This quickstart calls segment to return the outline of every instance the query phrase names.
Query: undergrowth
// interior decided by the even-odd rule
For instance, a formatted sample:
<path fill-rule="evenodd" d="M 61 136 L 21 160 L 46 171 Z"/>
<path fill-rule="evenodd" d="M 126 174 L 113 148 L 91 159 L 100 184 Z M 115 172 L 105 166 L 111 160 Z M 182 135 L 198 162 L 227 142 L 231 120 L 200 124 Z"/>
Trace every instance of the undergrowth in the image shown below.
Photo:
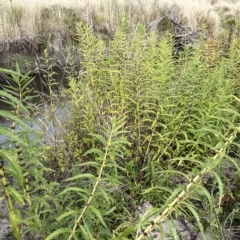
<path fill-rule="evenodd" d="M 184 50 L 177 58 L 173 56 L 173 42 L 170 34 L 163 35 L 160 42 L 154 33 L 147 33 L 145 27 L 139 23 L 134 32 L 130 29 L 127 20 L 123 18 L 119 25 L 114 38 L 108 44 L 95 36 L 89 27 L 83 24 L 77 24 L 77 38 L 81 69 L 78 75 L 69 77 L 68 87 L 58 95 L 54 95 L 50 67 L 45 74 L 49 77 L 50 105 L 51 109 L 57 106 L 59 99 L 63 99 L 68 107 L 57 118 L 68 114 L 68 120 L 64 122 L 58 121 L 54 127 L 65 131 L 58 131 L 51 142 L 42 141 L 45 133 L 38 134 L 26 124 L 25 117 L 34 113 L 34 107 L 28 102 L 30 78 L 21 75 L 18 68 L 16 72 L 0 69 L 2 73 L 10 74 L 14 84 L 1 91 L 2 100 L 13 106 L 13 112 L 0 111 L 0 115 L 15 123 L 11 131 L 1 126 L 1 134 L 6 135 L 8 140 L 0 151 L 3 160 L 0 173 L 5 192 L 10 221 L 15 238 L 20 239 L 24 236 L 30 236 L 33 240 L 37 235 L 41 239 L 138 239 L 147 238 L 153 227 L 159 229 L 161 222 L 182 218 L 190 220 L 206 239 L 206 231 L 211 234 L 211 239 L 220 239 L 226 229 L 236 228 L 239 223 L 239 193 L 227 180 L 223 170 L 226 163 L 231 163 L 236 170 L 231 181 L 238 186 L 239 166 L 236 152 L 239 147 L 239 78 L 238 70 L 239 40 L 235 37 L 226 56 L 220 56 L 211 66 L 203 46 Z M 146 219 L 139 219 L 136 215 L 137 206 L 147 200 L 155 206 Z M 227 209 L 230 201 L 222 203 L 228 194 L 233 208 Z M 154 221 L 149 221 L 150 216 L 161 213 Z M 179 239 L 177 231 L 173 231 L 175 239 Z M 225 229 L 219 230 L 222 223 Z"/>

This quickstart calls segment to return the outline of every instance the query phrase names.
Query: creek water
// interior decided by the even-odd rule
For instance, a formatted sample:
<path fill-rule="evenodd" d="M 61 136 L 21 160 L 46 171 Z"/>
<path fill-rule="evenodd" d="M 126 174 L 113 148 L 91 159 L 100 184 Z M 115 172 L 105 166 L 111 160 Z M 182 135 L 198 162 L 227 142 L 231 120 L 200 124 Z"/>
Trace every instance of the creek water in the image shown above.
<path fill-rule="evenodd" d="M 45 126 L 47 131 L 47 134 L 49 138 L 54 134 L 54 124 L 50 121 L 44 122 L 44 115 L 47 110 L 48 112 L 49 105 L 48 107 L 49 89 L 45 84 L 47 80 L 40 72 L 33 74 L 34 79 L 30 87 L 33 88 L 33 96 L 35 96 L 32 101 L 35 106 L 42 105 L 42 112 L 38 116 L 32 117 L 32 119 L 25 123 L 35 130 L 39 132 L 39 125 L 41 124 Z M 61 68 L 56 67 L 52 70 L 56 73 L 52 76 L 54 81 L 53 90 L 56 92 L 60 92 L 63 87 L 67 87 L 67 76 Z M 56 116 L 60 119 L 66 116 L 66 111 L 68 111 L 70 107 L 65 107 L 61 108 L 56 106 L 56 110 L 55 112 Z M 0 116 L 0 126 L 10 127 L 12 123 L 7 119 Z M 11 106 L 9 104 L 5 103 L 0 99 L 0 110 L 11 110 Z M 7 137 L 3 135 L 0 135 L 0 145 L 7 140 Z M 44 104 L 42 103 L 44 98 Z"/>

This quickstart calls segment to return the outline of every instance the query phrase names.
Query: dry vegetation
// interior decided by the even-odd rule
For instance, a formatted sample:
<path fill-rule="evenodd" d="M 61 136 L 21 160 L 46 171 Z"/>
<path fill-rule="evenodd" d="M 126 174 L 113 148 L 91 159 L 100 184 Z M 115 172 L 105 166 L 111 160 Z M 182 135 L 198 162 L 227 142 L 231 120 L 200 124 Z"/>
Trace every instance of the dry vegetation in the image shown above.
<path fill-rule="evenodd" d="M 152 28 L 154 21 L 158 23 L 162 17 L 167 16 L 183 26 L 187 26 L 191 31 L 198 32 L 203 29 L 207 30 L 207 34 L 215 35 L 219 32 L 219 28 L 222 20 L 236 17 L 239 13 L 240 5 L 239 1 L 213 0 L 153 0 L 149 1 L 143 0 L 134 0 L 130 1 L 122 0 L 91 0 L 87 1 L 83 0 L 45 0 L 41 1 L 16 0 L 0 1 L 0 32 L 1 52 L 7 52 L 13 48 L 18 43 L 25 48 L 31 51 L 38 51 L 47 46 L 51 50 L 58 51 L 68 43 L 74 39 L 76 22 L 83 21 L 88 23 L 97 31 L 101 33 L 104 37 L 112 35 L 122 13 L 127 15 L 131 24 L 134 27 L 136 23 L 143 22 Z M 163 23 L 157 30 L 165 30 L 167 24 Z"/>

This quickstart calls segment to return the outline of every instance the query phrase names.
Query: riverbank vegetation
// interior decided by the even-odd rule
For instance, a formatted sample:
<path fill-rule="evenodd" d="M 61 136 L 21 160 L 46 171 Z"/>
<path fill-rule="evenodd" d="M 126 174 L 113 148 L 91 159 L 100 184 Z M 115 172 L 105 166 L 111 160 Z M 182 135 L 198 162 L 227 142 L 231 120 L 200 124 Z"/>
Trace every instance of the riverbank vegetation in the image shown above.
<path fill-rule="evenodd" d="M 60 0 L 43 1 L 39 2 L 35 1 L 27 1 L 11 0 L 7 1 L 0 1 L 0 52 L 1 56 L 0 61 L 0 66 L 14 70 L 16 60 L 24 73 L 30 69 L 37 70 L 42 66 L 41 58 L 45 48 L 54 59 L 56 65 L 72 65 L 77 64 L 76 54 L 75 27 L 78 22 L 82 22 L 89 25 L 98 36 L 107 41 L 112 39 L 115 33 L 120 18 L 123 13 L 129 18 L 128 22 L 131 27 L 132 32 L 138 23 L 145 24 L 147 31 L 155 31 L 159 37 L 166 31 L 170 31 L 176 38 L 178 42 L 185 38 L 191 44 L 201 38 L 205 39 L 218 37 L 231 39 L 232 24 L 235 18 L 239 18 L 239 5 L 238 1 L 230 0 L 186 0 L 172 1 L 164 0 L 158 1 L 134 0 L 130 1 L 118 0 L 103 0 L 99 1 L 91 0 L 87 1 L 83 0 L 78 1 L 74 0 L 68 1 Z"/>
<path fill-rule="evenodd" d="M 0 33 L 1 53 L 21 52 L 31 54 L 36 57 L 36 53 L 41 53 L 46 47 L 52 53 L 62 52 L 69 44 L 71 48 L 75 38 L 75 24 L 80 21 L 87 23 L 103 38 L 108 39 L 114 35 L 120 16 L 124 13 L 128 17 L 130 25 L 134 28 L 137 23 L 144 23 L 149 29 L 153 29 L 161 32 L 169 28 L 175 21 L 185 27 L 185 30 L 197 33 L 203 28 L 207 29 L 207 33 L 215 36 L 219 33 L 219 29 L 223 22 L 239 16 L 239 5 L 238 1 L 230 0 L 188 0 L 170 1 L 166 0 L 158 1 L 134 0 L 130 1 L 118 0 L 111 1 L 107 0 L 96 1 L 96 0 L 83 1 L 71 0 L 60 0 L 43 1 L 39 2 L 35 1 L 28 1 L 11 0 L 7 1 L 0 1 L 1 21 Z M 159 21 L 166 16 L 173 22 Z"/>
<path fill-rule="evenodd" d="M 186 43 L 176 52 L 176 41 L 172 32 L 166 30 L 161 34 L 148 28 L 144 22 L 133 25 L 129 15 L 121 14 L 116 21 L 114 35 L 108 40 L 101 38 L 91 25 L 80 21 L 74 25 L 74 41 L 78 56 L 79 71 L 69 65 L 63 70 L 68 73 L 67 86 L 59 88 L 54 78 L 50 57 L 46 49 L 43 61 L 44 65 L 45 86 L 48 90 L 48 97 L 42 96 L 40 92 L 35 92 L 42 100 L 37 107 L 32 103 L 33 93 L 32 84 L 33 80 L 29 71 L 23 75 L 17 63 L 15 71 L 1 68 L 0 72 L 8 77 L 11 83 L 2 87 L 0 91 L 1 100 L 10 105 L 12 109 L 7 111 L 1 110 L 0 115 L 8 120 L 8 126 L 1 126 L 0 131 L 6 140 L 1 145 L 0 153 L 1 157 L 0 178 L 7 209 L 13 236 L 17 239 L 134 239 L 155 239 L 151 233 L 155 229 L 172 239 L 180 239 L 180 233 L 174 224 L 175 219 L 183 222 L 190 221 L 193 227 L 188 234 L 203 239 L 238 239 L 240 235 L 239 151 L 240 145 L 240 100 L 239 57 L 240 47 L 238 19 L 233 18 L 218 28 L 219 38 L 215 37 L 208 41 L 194 41 L 194 45 Z M 139 205 L 149 201 L 155 208 L 141 218 L 138 214 Z M 169 223 L 169 231 L 164 233 L 161 226 L 164 221 Z M 202 32 L 213 33 L 203 26 Z M 231 35 L 219 34 L 227 31 Z"/>

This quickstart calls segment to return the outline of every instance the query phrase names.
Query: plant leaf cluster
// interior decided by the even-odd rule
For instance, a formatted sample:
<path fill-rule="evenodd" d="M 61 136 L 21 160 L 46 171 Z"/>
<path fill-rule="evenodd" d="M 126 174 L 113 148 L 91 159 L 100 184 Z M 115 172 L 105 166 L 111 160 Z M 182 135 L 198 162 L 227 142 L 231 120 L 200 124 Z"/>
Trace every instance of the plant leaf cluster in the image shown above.
<path fill-rule="evenodd" d="M 37 142 L 30 144 L 31 130 L 22 130 L 16 134 L 1 127 L 1 133 L 10 137 L 10 142 L 19 144 L 16 150 L 2 150 L 2 156 L 8 160 L 9 166 L 2 165 L 1 175 L 7 199 L 18 199 L 18 203 L 29 202 L 29 209 L 22 209 L 9 202 L 9 213 L 14 234 L 19 239 L 22 234 L 38 235 L 45 239 L 141 239 L 150 232 L 153 227 L 160 228 L 163 221 L 169 221 L 174 239 L 178 239 L 178 234 L 171 221 L 180 218 L 191 219 L 202 234 L 208 229 L 217 236 L 218 219 L 224 209 L 222 199 L 227 193 L 239 200 L 238 192 L 233 191 L 229 194 L 230 189 L 223 173 L 217 168 L 231 161 L 239 173 L 239 167 L 232 148 L 239 148 L 239 84 L 237 56 L 239 41 L 235 38 L 227 55 L 215 57 L 214 68 L 210 67 L 206 48 L 200 46 L 195 49 L 185 49 L 177 58 L 173 56 L 173 42 L 170 34 L 163 35 L 160 40 L 154 33 L 147 32 L 144 26 L 139 24 L 133 32 L 130 28 L 127 19 L 122 17 L 113 40 L 106 42 L 98 38 L 87 25 L 79 23 L 77 27 L 77 38 L 81 69 L 78 75 L 69 77 L 69 88 L 61 92 L 69 105 L 69 122 L 56 127 L 67 129 L 60 142 L 56 137 L 51 146 L 41 145 L 43 155 L 36 153 Z M 7 111 L 0 111 L 1 115 L 24 127 L 23 111 L 29 111 L 26 107 L 27 90 L 30 80 L 21 82 L 13 81 L 17 84 L 2 94 L 17 112 L 16 116 Z M 157 207 L 144 219 L 138 220 L 134 210 L 143 201 L 150 201 Z M 26 192 L 7 185 L 4 171 L 17 178 L 17 184 L 27 188 Z M 12 74 L 12 79 L 25 79 L 18 70 Z M 159 217 L 149 225 L 149 218 L 160 211 Z M 51 94 L 51 108 L 58 101 Z M 32 176 L 32 187 L 28 185 L 27 176 Z M 30 160 L 26 167 L 21 163 L 22 159 Z M 53 79 L 50 72 L 51 81 L 49 86 L 52 91 Z M 24 150 L 19 154 L 19 147 Z M 206 211 L 209 217 L 206 221 Z M 33 161 L 36 167 L 32 167 Z"/>

